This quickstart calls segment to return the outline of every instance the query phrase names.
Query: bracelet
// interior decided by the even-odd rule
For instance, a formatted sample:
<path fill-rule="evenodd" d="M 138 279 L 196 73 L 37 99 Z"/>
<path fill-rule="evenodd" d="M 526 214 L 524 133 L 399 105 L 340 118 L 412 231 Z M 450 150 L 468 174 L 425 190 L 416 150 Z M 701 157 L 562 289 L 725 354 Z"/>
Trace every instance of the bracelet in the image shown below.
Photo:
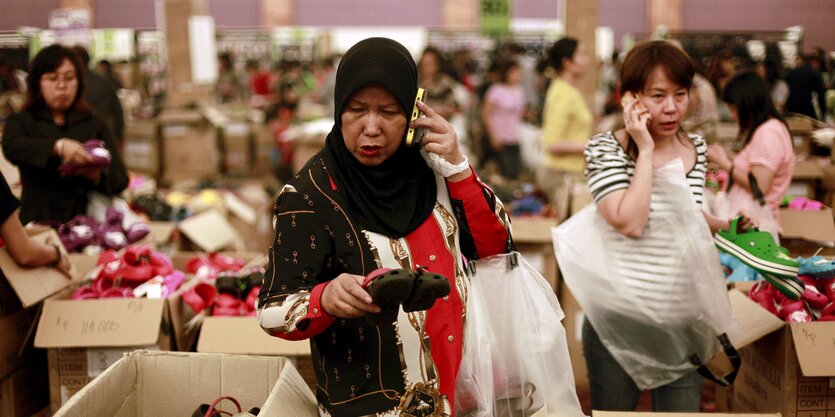
<path fill-rule="evenodd" d="M 55 143 L 56 155 L 60 157 L 61 158 L 63 158 L 63 147 L 64 143 L 63 139 L 58 139 Z"/>
<path fill-rule="evenodd" d="M 445 159 L 434 153 L 421 150 L 421 153 L 428 166 L 435 172 L 445 178 L 447 178 L 453 175 L 466 171 L 469 167 L 468 157 L 464 154 L 464 159 L 460 164 L 455 165 L 445 160 Z"/>
<path fill-rule="evenodd" d="M 57 267 L 60 263 L 62 259 L 62 254 L 58 245 L 53 243 L 52 245 L 55 250 L 57 256 L 55 260 L 48 263 L 47 266 L 51 268 L 53 268 Z"/>

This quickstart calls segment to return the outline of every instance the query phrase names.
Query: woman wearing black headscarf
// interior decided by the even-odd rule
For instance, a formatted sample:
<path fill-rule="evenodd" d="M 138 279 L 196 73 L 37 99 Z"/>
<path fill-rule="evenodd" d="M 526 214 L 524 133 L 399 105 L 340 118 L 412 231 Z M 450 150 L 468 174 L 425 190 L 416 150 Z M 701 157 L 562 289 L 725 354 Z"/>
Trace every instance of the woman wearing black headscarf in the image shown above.
<path fill-rule="evenodd" d="M 507 215 L 493 192 L 478 180 L 461 152 L 452 126 L 425 104 L 418 107 L 427 116 L 419 119 L 412 126 L 428 130 L 419 148 L 405 145 L 404 139 L 417 88 L 417 69 L 409 52 L 397 42 L 383 38 L 371 38 L 357 43 L 344 55 L 337 72 L 335 95 L 335 124 L 322 151 L 315 155 L 282 190 L 274 210 L 276 232 L 264 285 L 257 300 L 260 325 L 271 335 L 291 340 L 310 338 L 317 383 L 317 397 L 323 414 L 336 416 L 393 415 L 452 415 L 454 383 L 462 352 L 464 311 L 468 286 L 463 258 L 470 260 L 508 251 L 513 247 Z M 449 278 L 451 292 L 428 310 L 408 313 L 398 308 L 396 321 L 369 321 L 364 316 L 381 312 L 363 285 L 368 274 L 381 267 L 415 270 L 419 267 Z"/>

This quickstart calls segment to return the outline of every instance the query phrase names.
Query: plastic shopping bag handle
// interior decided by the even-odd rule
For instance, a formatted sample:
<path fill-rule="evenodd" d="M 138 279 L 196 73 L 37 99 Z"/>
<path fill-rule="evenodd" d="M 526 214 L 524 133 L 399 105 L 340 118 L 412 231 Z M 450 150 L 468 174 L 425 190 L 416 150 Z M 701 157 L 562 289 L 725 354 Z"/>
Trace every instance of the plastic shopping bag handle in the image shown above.
<path fill-rule="evenodd" d="M 755 201 L 759 203 L 760 206 L 765 206 L 766 204 L 764 194 L 758 185 L 757 181 L 753 174 L 749 171 L 748 177 L 751 193 Z M 726 190 L 730 191 L 730 190 L 735 184 L 733 177 L 731 176 L 727 185 Z"/>
<path fill-rule="evenodd" d="M 695 354 L 691 358 L 691 362 L 698 367 L 698 372 L 705 378 L 721 386 L 731 386 L 735 379 L 741 366 L 741 359 L 739 354 L 735 348 L 731 343 L 727 335 L 723 333 L 717 337 L 724 351 L 733 368 L 733 370 L 723 376 L 717 377 Z"/>

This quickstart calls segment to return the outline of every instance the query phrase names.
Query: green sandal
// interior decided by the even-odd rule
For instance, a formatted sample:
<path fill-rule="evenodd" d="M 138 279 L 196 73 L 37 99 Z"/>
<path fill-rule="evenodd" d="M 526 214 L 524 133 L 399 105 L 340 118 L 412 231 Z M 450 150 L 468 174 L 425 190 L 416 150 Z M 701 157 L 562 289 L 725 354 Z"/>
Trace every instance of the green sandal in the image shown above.
<path fill-rule="evenodd" d="M 728 253 L 762 274 L 764 278 L 790 299 L 799 299 L 804 291 L 805 285 L 797 278 L 799 263 L 787 255 L 784 248 L 777 246 L 770 233 L 761 231 L 755 228 L 741 231 L 739 223 L 741 217 L 736 217 L 730 223 L 729 230 L 720 230 L 714 237 L 716 246 L 722 251 Z"/>

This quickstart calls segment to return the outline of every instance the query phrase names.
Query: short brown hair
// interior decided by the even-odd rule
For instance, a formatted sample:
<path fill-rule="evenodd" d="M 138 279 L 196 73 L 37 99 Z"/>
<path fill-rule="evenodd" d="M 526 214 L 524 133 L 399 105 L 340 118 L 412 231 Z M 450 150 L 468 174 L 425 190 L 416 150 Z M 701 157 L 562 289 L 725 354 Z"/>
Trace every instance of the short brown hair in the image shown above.
<path fill-rule="evenodd" d="M 666 41 L 647 41 L 636 45 L 626 56 L 621 69 L 621 79 L 620 94 L 622 95 L 628 92 L 638 92 L 642 90 L 650 76 L 657 67 L 661 67 L 670 81 L 689 90 L 692 84 L 695 71 L 693 63 L 688 54 L 678 47 Z"/>

